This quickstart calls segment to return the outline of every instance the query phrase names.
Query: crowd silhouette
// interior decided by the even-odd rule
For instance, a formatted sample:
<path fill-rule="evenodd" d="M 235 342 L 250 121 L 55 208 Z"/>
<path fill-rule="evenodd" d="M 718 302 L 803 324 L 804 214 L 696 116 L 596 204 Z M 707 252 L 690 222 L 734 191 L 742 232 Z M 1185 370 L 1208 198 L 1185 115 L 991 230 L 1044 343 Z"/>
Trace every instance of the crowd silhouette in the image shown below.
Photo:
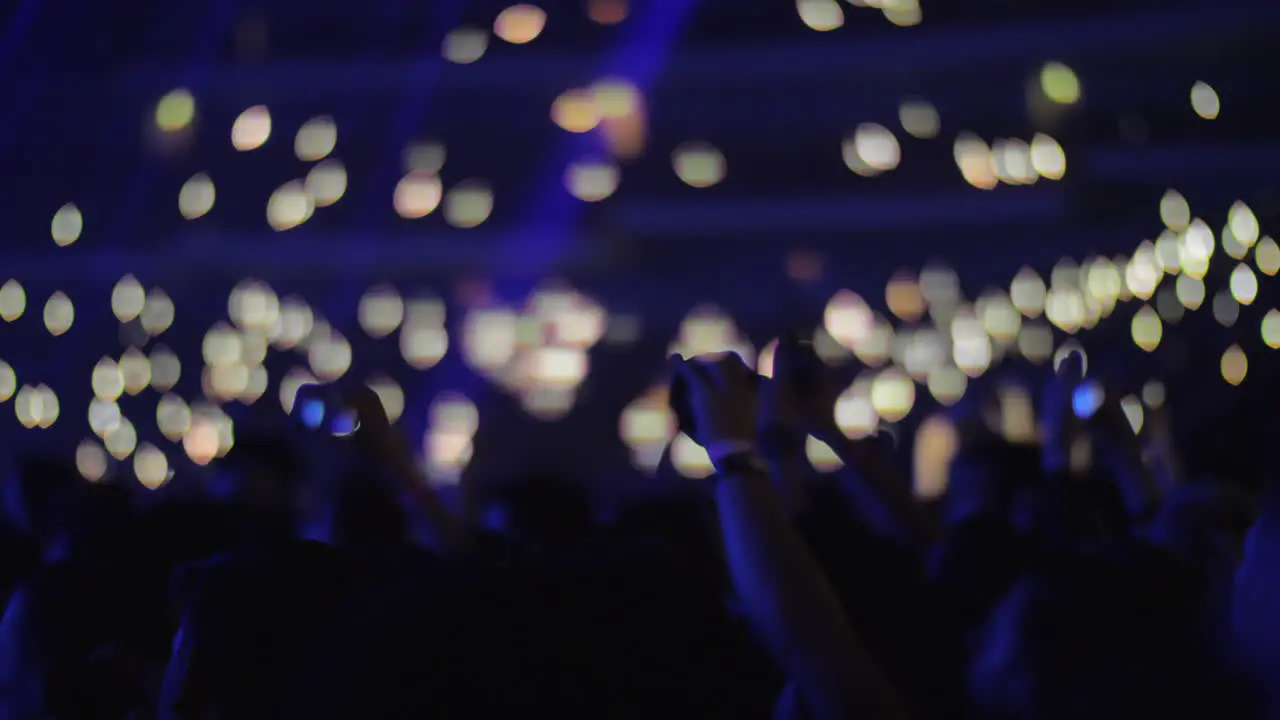
<path fill-rule="evenodd" d="M 125 483 L 88 483 L 61 457 L 21 456 L 3 482 L 5 519 L 0 538 L 0 718 L 212 718 L 489 718 L 541 712 L 592 718 L 992 718 L 1267 717 L 1274 711 L 1276 626 L 1268 621 L 1280 598 L 1268 536 L 1280 510 L 1226 482 L 1183 477 L 1167 439 L 1135 433 L 1106 389 L 1084 392 L 1082 358 L 1070 354 L 1041 392 L 1037 444 L 1012 444 L 990 429 L 980 414 L 956 418 L 960 440 L 945 498 L 925 505 L 899 476 L 883 436 L 850 441 L 835 424 L 833 394 L 810 346 L 791 336 L 780 341 L 772 378 L 757 377 L 735 354 L 671 359 L 672 399 L 682 429 L 706 449 L 717 473 L 678 492 L 603 508 L 584 486 L 544 472 L 447 502 L 436 494 L 371 390 L 306 388 L 300 400 L 341 405 L 359 424 L 344 440 L 317 433 L 305 448 L 269 432 L 243 432 L 208 485 L 137 494 Z M 838 476 L 817 476 L 804 457 L 809 434 L 826 442 L 845 463 Z M 341 481 L 324 488 L 310 478 L 317 464 L 342 463 Z M 301 530 L 316 508 L 331 508 L 323 540 Z M 1094 460 L 1083 470 L 1071 455 L 1086 440 Z"/>

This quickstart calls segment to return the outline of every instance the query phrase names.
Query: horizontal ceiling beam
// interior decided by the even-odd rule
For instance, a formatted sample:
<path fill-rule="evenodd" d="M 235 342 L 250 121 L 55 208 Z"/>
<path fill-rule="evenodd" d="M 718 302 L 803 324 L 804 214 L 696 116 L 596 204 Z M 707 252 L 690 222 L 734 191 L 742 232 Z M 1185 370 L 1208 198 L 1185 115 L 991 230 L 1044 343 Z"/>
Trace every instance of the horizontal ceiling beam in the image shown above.
<path fill-rule="evenodd" d="M 1202 4 L 1113 17 L 1073 21 L 1034 22 L 977 28 L 930 30 L 927 23 L 891 39 L 848 39 L 816 36 L 806 41 L 679 50 L 664 65 L 680 71 L 664 73 L 658 83 L 667 88 L 765 84 L 823 77 L 838 78 L 847 83 L 882 81 L 887 75 L 901 77 L 926 73 L 952 74 L 960 67 L 1025 65 L 1055 58 L 1115 59 L 1189 52 L 1217 33 L 1250 32 L 1280 18 L 1280 7 L 1273 3 L 1235 2 L 1226 5 Z M 415 60 L 284 61 L 201 69 L 197 88 L 201 96 L 229 103 L 260 102 L 290 98 L 365 97 L 449 87 L 484 89 L 559 89 L 595 81 L 598 64 L 578 53 L 541 52 L 533 45 L 529 51 L 496 56 L 440 73 L 436 48 L 427 48 L 428 56 Z M 197 81 L 189 69 L 167 64 L 138 65 L 118 76 L 118 92 L 143 99 Z"/>

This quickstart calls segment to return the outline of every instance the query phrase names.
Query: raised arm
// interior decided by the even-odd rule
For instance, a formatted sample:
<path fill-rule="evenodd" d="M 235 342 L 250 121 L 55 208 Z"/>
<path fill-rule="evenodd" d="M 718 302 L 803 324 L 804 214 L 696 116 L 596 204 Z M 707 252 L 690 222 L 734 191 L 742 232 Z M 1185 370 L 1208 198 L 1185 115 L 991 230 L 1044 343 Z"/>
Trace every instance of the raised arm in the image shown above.
<path fill-rule="evenodd" d="M 376 393 L 363 385 L 352 389 L 350 400 L 360 419 L 360 428 L 356 435 L 367 453 L 393 480 L 408 511 L 425 525 L 428 531 L 432 548 L 444 554 L 469 550 L 472 538 L 467 524 L 447 508 L 431 486 L 425 473 L 416 461 L 412 452 L 404 439 L 391 424 Z"/>
<path fill-rule="evenodd" d="M 719 472 L 715 494 L 731 580 L 749 619 L 801 695 L 805 709 L 814 717 L 833 720 L 857 717 L 902 717 L 903 706 L 849 625 L 827 579 L 792 526 L 783 505 L 770 482 L 765 463 L 755 451 L 756 401 L 746 368 L 738 362 L 723 361 L 712 366 L 690 361 L 678 367 L 689 385 L 700 440 L 708 450 Z"/>
<path fill-rule="evenodd" d="M 911 494 L 909 485 L 894 468 L 878 439 L 850 440 L 839 428 L 835 419 L 835 406 L 838 394 L 823 375 L 823 365 L 814 352 L 812 345 L 803 343 L 794 335 L 787 335 L 780 339 L 775 356 L 773 381 L 767 386 L 784 398 L 767 404 L 765 415 L 777 414 L 767 422 L 772 426 L 795 426 L 802 440 L 805 434 L 812 435 L 831 447 L 844 466 L 840 474 L 841 486 L 872 531 L 919 546 L 928 546 L 939 534 L 937 525 Z"/>

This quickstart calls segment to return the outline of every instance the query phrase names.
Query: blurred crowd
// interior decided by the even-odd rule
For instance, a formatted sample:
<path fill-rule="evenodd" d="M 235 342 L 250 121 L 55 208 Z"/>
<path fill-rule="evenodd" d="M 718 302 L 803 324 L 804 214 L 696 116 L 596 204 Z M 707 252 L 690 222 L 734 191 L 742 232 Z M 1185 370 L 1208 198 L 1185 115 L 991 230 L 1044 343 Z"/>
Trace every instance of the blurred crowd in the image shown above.
<path fill-rule="evenodd" d="M 925 504 L 899 474 L 884 435 L 847 439 L 833 418 L 836 396 L 811 346 L 791 336 L 778 343 L 772 377 L 758 376 L 735 354 L 670 359 L 671 408 L 717 469 L 710 479 L 671 484 L 679 490 L 618 503 L 592 496 L 591 485 L 542 471 L 446 499 L 434 490 L 372 390 L 308 385 L 296 405 L 300 425 L 348 422 L 343 433 L 242 432 L 211 478 L 148 492 L 108 480 L 85 482 L 69 458 L 21 453 L 3 482 L 4 520 L 0 533 L 0 718 L 416 718 L 499 717 L 545 710 L 563 717 L 992 718 L 1266 717 L 1276 709 L 1273 614 L 1280 588 L 1267 566 L 1280 544 L 1269 540 L 1280 509 L 1228 478 L 1185 477 L 1166 420 L 1154 416 L 1136 434 L 1105 382 L 1085 378 L 1082 357 L 1070 354 L 1043 383 L 1035 443 L 1013 444 L 989 427 L 982 413 L 957 411 L 958 445 L 945 497 Z M 809 435 L 825 441 L 845 464 L 837 475 L 817 475 L 804 456 Z"/>

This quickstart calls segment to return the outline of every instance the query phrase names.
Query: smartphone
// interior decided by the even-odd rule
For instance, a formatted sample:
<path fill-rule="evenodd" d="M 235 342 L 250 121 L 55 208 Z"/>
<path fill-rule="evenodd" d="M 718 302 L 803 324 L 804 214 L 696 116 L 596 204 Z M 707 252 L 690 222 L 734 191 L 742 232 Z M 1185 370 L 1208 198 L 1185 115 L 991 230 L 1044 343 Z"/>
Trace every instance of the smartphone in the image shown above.
<path fill-rule="evenodd" d="M 292 417 L 303 427 L 309 430 L 328 434 L 338 437 L 351 436 L 359 427 L 359 418 L 355 410 L 348 406 L 338 388 L 328 385 L 308 384 L 299 388 L 293 407 Z"/>
<path fill-rule="evenodd" d="M 1079 419 L 1084 420 L 1091 419 L 1103 403 L 1104 392 L 1100 384 L 1095 381 L 1086 381 L 1076 388 L 1072 397 L 1072 410 Z"/>

